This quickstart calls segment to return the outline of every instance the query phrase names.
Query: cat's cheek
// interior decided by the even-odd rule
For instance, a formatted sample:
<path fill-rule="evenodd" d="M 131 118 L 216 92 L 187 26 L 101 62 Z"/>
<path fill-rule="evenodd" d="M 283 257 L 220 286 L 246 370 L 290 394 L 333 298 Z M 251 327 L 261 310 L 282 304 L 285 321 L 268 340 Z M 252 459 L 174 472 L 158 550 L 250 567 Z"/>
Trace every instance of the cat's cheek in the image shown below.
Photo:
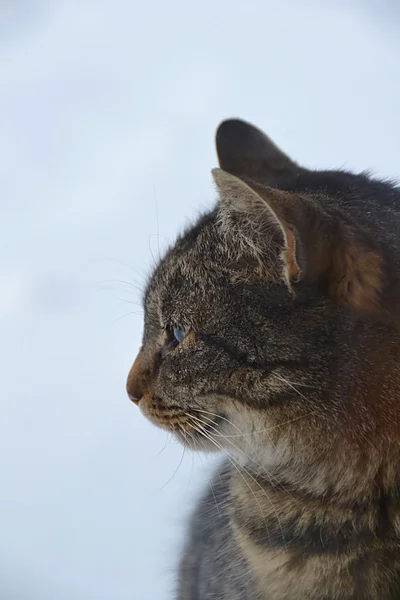
<path fill-rule="evenodd" d="M 177 403 L 182 402 L 186 405 L 189 399 L 197 396 L 201 391 L 203 387 L 201 380 L 195 376 L 190 371 L 190 367 L 183 367 L 176 361 L 171 364 L 166 364 L 161 368 L 157 379 L 156 386 L 157 390 L 167 402 L 173 401 Z"/>

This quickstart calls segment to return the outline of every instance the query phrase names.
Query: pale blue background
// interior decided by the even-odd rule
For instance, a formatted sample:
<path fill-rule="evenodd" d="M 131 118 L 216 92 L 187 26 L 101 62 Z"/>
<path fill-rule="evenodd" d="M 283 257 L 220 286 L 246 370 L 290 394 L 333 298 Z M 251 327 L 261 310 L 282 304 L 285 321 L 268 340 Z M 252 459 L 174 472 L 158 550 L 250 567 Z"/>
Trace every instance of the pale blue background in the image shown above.
<path fill-rule="evenodd" d="M 216 165 L 213 136 L 220 119 L 236 115 L 261 125 L 293 158 L 310 167 L 372 168 L 381 176 L 400 176 L 400 15 L 397 2 L 268 0 L 191 1 L 3 0 L 0 6 L 0 325 L 1 379 L 0 458 L 0 600 L 172 600 L 173 572 L 182 538 L 184 520 L 212 463 L 187 454 L 170 483 L 183 451 L 172 440 L 161 454 L 167 435 L 147 423 L 125 396 L 125 379 L 141 337 L 140 292 L 119 280 L 142 286 L 154 258 L 189 220 L 215 201 L 209 170 Z"/>

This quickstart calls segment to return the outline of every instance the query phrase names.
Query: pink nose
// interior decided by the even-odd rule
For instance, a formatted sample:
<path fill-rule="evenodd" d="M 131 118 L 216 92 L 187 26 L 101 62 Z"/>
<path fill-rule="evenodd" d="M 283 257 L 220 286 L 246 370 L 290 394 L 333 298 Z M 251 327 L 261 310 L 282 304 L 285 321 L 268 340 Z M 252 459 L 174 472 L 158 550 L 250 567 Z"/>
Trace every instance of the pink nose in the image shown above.
<path fill-rule="evenodd" d="M 126 387 L 127 393 L 130 400 L 136 404 L 138 404 L 143 396 L 146 390 L 147 370 L 146 372 L 145 364 L 141 356 L 141 353 L 139 353 L 135 360 L 131 369 L 128 376 Z"/>
<path fill-rule="evenodd" d="M 136 393 L 136 395 L 128 391 L 128 396 L 131 401 L 136 404 L 138 404 L 142 397 L 143 396 L 138 394 L 140 393 Z"/>

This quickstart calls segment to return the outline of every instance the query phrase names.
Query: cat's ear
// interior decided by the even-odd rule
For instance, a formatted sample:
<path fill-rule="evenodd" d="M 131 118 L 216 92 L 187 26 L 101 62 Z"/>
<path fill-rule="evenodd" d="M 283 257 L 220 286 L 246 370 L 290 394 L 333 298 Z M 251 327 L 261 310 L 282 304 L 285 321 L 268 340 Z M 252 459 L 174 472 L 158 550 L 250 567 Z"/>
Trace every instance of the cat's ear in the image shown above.
<path fill-rule="evenodd" d="M 271 240 L 276 240 L 276 231 L 281 232 L 278 241 L 282 263 L 282 277 L 293 292 L 296 282 L 304 280 L 324 288 L 336 302 L 348 305 L 365 313 L 376 314 L 379 310 L 379 297 L 383 282 L 382 257 L 372 241 L 361 231 L 338 217 L 328 214 L 318 205 L 308 198 L 289 192 L 267 187 L 251 181 L 245 181 L 220 169 L 214 169 L 212 173 L 220 195 L 220 220 L 225 229 L 234 228 L 242 236 L 239 243 L 245 242 L 248 250 L 256 255 L 258 259 L 271 259 Z"/>
<path fill-rule="evenodd" d="M 221 123 L 216 134 L 216 144 L 219 163 L 221 168 L 231 174 L 275 187 L 285 187 L 291 185 L 296 178 L 299 170 L 299 166 L 285 154 L 261 131 L 248 123 L 234 118 Z"/>

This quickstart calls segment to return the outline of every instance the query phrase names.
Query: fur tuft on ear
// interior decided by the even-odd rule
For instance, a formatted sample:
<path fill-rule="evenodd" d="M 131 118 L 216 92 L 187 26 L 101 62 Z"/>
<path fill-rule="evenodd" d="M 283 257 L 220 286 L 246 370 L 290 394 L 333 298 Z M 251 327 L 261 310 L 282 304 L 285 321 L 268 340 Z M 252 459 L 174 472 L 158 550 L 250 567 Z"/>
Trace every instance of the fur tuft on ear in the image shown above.
<path fill-rule="evenodd" d="M 218 190 L 221 202 L 226 202 L 230 205 L 232 209 L 245 214 L 250 213 L 258 209 L 266 208 L 266 204 L 251 186 L 247 184 L 244 180 L 230 174 L 222 169 L 214 168 L 212 171 L 213 178 Z"/>
<path fill-rule="evenodd" d="M 380 253 L 365 233 L 344 221 L 340 216 L 327 213 L 317 204 L 310 199 L 294 193 L 275 189 L 250 181 L 245 181 L 220 169 L 214 169 L 212 173 L 220 196 L 220 221 L 225 232 L 231 235 L 232 242 L 243 252 L 251 253 L 269 272 L 276 271 L 276 258 L 280 258 L 283 265 L 279 274 L 291 291 L 295 291 L 295 284 L 301 280 L 305 280 L 326 290 L 335 302 L 345 305 L 364 313 L 377 315 L 380 311 L 380 295 L 383 285 L 383 261 Z"/>
<path fill-rule="evenodd" d="M 262 188 L 263 192 L 268 191 L 268 200 L 257 192 L 258 185 L 251 182 L 246 182 L 220 169 L 213 169 L 212 174 L 218 190 L 220 199 L 220 217 L 225 230 L 235 230 L 235 239 L 240 242 L 241 247 L 247 247 L 259 261 L 265 261 L 267 256 L 270 262 L 274 257 L 274 249 L 279 249 L 279 253 L 283 266 L 283 277 L 291 291 L 292 283 L 300 280 L 302 274 L 296 256 L 296 240 L 293 232 L 287 224 L 277 216 L 273 207 L 275 202 L 279 202 L 286 193 L 272 188 Z M 277 267 L 273 263 L 271 267 Z"/>

